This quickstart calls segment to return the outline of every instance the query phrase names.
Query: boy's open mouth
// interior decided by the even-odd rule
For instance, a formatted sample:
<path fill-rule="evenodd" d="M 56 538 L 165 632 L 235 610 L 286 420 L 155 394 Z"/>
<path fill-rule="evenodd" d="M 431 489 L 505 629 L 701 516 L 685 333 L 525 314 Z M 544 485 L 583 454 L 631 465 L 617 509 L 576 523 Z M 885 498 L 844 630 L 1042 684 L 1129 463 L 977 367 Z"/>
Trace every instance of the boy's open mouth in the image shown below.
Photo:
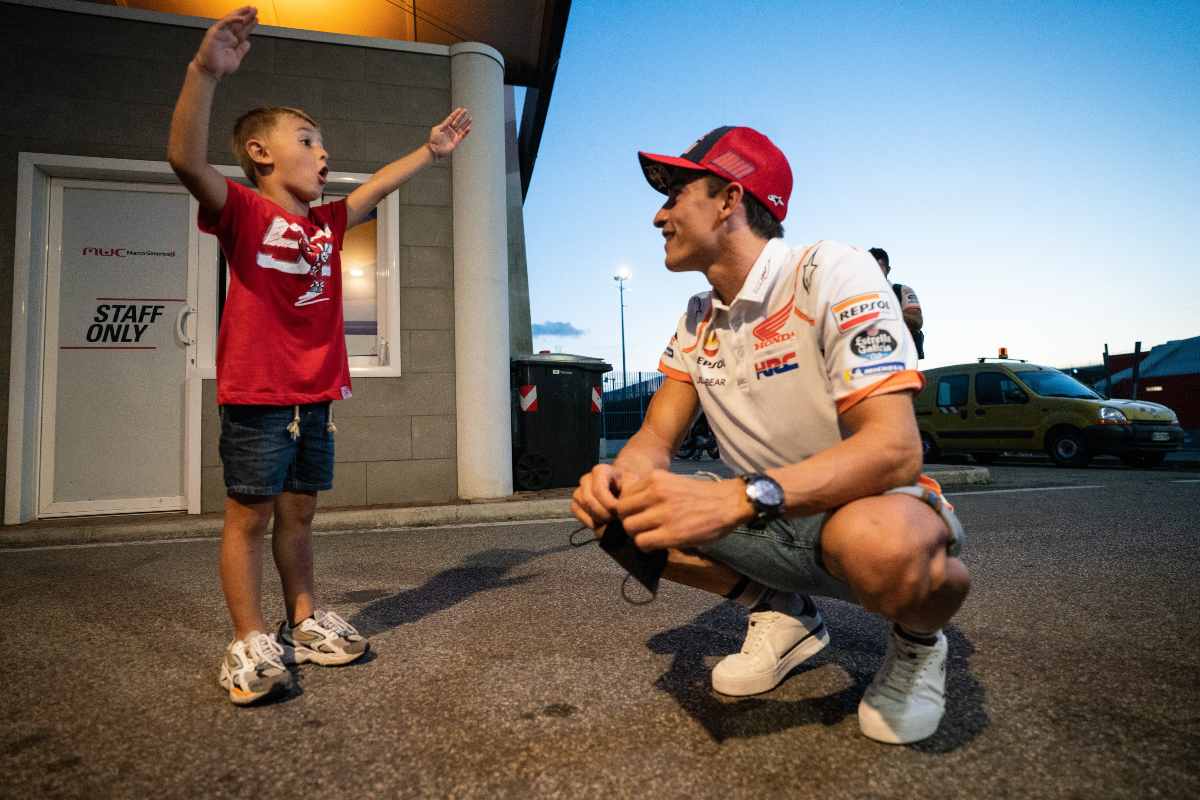
<path fill-rule="evenodd" d="M 318 176 L 322 184 L 326 183 L 329 170 L 328 167 L 323 167 L 318 171 Z"/>

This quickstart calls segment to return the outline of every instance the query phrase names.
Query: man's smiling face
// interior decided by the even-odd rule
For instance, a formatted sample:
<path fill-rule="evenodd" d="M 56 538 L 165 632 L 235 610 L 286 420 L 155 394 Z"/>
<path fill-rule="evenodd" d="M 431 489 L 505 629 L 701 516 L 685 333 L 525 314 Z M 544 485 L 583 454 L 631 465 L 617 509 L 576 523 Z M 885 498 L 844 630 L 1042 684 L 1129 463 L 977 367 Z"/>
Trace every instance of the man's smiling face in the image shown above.
<path fill-rule="evenodd" d="M 667 200 L 655 215 L 653 223 L 664 235 L 665 264 L 670 271 L 683 271 L 706 268 L 715 260 L 717 253 L 717 231 L 722 200 L 721 193 L 710 197 L 707 182 L 703 173 L 676 170 L 668 185 Z"/>

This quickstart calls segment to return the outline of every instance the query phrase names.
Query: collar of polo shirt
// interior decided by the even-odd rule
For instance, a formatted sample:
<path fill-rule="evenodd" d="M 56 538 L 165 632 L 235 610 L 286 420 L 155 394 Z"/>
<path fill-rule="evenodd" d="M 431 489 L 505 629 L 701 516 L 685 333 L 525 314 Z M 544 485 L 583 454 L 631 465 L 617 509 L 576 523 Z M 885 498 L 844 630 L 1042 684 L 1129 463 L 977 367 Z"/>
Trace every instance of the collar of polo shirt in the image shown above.
<path fill-rule="evenodd" d="M 739 292 L 730 305 L 725 305 L 714 290 L 711 294 L 711 300 L 714 307 L 720 310 L 728 311 L 730 307 L 740 301 L 745 302 L 761 303 L 765 300 L 777 274 L 788 257 L 790 249 L 782 238 L 776 238 L 768 241 L 748 273 Z"/>

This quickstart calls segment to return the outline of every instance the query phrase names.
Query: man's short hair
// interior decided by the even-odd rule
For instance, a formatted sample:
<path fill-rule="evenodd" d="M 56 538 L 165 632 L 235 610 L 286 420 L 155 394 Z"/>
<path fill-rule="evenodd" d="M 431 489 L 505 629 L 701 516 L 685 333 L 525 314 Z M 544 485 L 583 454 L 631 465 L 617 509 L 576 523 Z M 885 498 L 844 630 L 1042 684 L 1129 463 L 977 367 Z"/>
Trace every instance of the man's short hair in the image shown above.
<path fill-rule="evenodd" d="M 889 257 L 886 251 L 881 248 L 875 247 L 869 249 L 869 253 L 878 261 L 881 261 L 884 267 L 890 268 L 890 264 Z"/>
<path fill-rule="evenodd" d="M 758 236 L 765 239 L 782 238 L 784 234 L 783 224 L 756 198 L 747 192 L 742 193 L 742 204 L 745 209 L 748 226 Z M 709 173 L 704 173 L 709 197 L 714 197 L 731 182 L 719 176 Z"/>
<path fill-rule="evenodd" d="M 263 137 L 271 131 L 281 117 L 287 115 L 294 116 L 312 125 L 315 130 L 320 127 L 313 118 L 305 112 L 297 108 L 287 107 L 268 106 L 253 109 L 243 114 L 235 123 L 231 144 L 233 152 L 247 178 L 257 186 L 257 177 L 255 163 L 247 151 L 246 144 L 250 139 Z"/>

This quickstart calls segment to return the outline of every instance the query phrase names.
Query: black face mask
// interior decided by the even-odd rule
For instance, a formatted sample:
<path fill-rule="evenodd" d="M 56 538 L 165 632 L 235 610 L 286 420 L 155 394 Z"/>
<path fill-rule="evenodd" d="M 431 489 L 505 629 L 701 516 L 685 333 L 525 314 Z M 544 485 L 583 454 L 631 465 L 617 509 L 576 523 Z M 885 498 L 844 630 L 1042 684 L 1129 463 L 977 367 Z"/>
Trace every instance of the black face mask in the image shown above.
<path fill-rule="evenodd" d="M 601 548 L 628 572 L 622 584 L 621 593 L 624 600 L 634 605 L 642 605 L 647 604 L 655 599 L 661 575 L 667 562 L 667 550 L 644 552 L 637 547 L 632 538 L 627 535 L 620 520 L 614 519 L 606 525 L 604 534 L 598 541 Z M 641 600 L 631 598 L 627 591 L 627 585 L 630 578 L 636 580 L 649 593 L 649 597 Z M 588 528 L 582 526 L 572 533 L 571 544 L 575 546 L 583 546 L 597 540 L 576 541 L 574 535 Z"/>

